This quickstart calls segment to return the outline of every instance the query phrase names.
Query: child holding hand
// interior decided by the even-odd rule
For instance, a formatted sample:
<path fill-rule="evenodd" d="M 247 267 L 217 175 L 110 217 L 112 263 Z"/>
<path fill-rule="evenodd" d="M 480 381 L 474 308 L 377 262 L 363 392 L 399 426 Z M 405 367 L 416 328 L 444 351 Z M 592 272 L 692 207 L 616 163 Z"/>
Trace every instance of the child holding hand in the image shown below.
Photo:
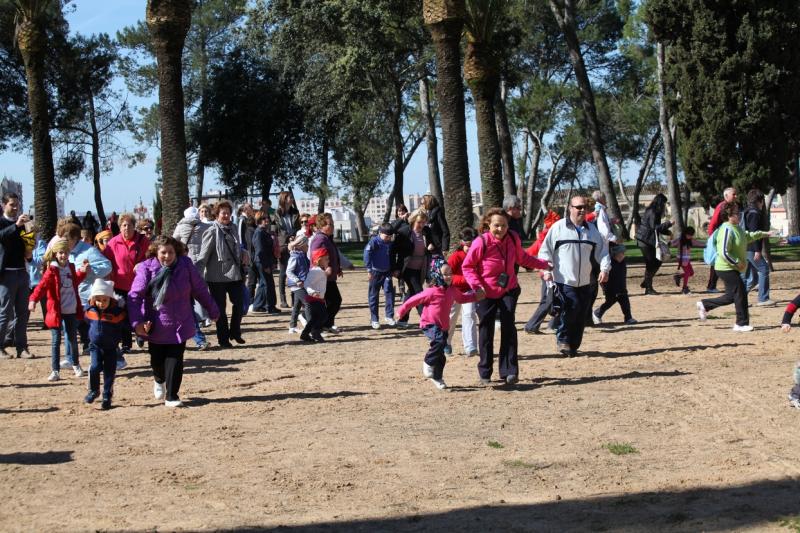
<path fill-rule="evenodd" d="M 327 275 L 326 270 L 330 265 L 330 258 L 325 247 L 314 250 L 311 257 L 312 266 L 307 275 L 304 285 L 306 293 L 306 316 L 307 322 L 300 336 L 301 340 L 308 342 L 324 342 L 321 332 L 327 318 L 327 309 L 325 301 L 325 297 L 327 286 Z"/>
<path fill-rule="evenodd" d="M 473 292 L 464 293 L 452 284 L 453 275 L 450 267 L 442 258 L 437 256 L 431 262 L 429 275 L 432 282 L 432 286 L 412 296 L 404 302 L 398 312 L 402 317 L 414 307 L 420 305 L 424 306 L 420 319 L 420 326 L 426 336 L 430 341 L 430 347 L 423 361 L 423 376 L 430 379 L 437 389 L 444 390 L 447 386 L 443 379 L 443 371 L 446 363 L 445 348 L 447 344 L 450 321 L 450 311 L 454 302 L 462 304 L 478 301 L 484 297 L 483 292 L 477 293 Z"/>
<path fill-rule="evenodd" d="M 107 410 L 111 408 L 115 375 L 117 368 L 116 364 L 118 348 L 122 339 L 123 325 L 127 319 L 127 313 L 119 304 L 113 290 L 114 282 L 101 279 L 96 279 L 92 286 L 87 308 L 85 314 L 85 319 L 88 325 L 91 361 L 89 372 L 89 389 L 84 401 L 90 405 L 99 395 L 100 373 L 103 372 L 103 384 L 102 409 Z"/>
<path fill-rule="evenodd" d="M 71 344 L 71 354 L 74 354 L 73 369 L 75 377 L 82 377 L 83 373 L 78 360 L 77 327 L 78 321 L 83 319 L 83 312 L 80 298 L 78 294 L 78 286 L 85 278 L 90 267 L 87 260 L 76 272 L 74 265 L 69 262 L 69 245 L 67 239 L 57 239 L 45 254 L 42 264 L 47 265 L 42 278 L 30 296 L 28 310 L 32 313 L 37 302 L 43 298 L 47 298 L 47 306 L 45 324 L 51 331 L 51 373 L 48 377 L 48 381 L 56 381 L 60 379 L 60 349 L 62 325 L 65 333 L 65 343 Z"/>
<path fill-rule="evenodd" d="M 701 248 L 706 244 L 694 239 L 695 229 L 690 226 L 685 228 L 683 234 L 679 237 L 670 242 L 670 245 L 678 248 L 678 272 L 672 276 L 676 286 L 680 286 L 681 278 L 683 279 L 682 290 L 682 294 L 691 294 L 688 285 L 688 281 L 695 274 L 691 262 L 691 252 L 692 248 Z"/>

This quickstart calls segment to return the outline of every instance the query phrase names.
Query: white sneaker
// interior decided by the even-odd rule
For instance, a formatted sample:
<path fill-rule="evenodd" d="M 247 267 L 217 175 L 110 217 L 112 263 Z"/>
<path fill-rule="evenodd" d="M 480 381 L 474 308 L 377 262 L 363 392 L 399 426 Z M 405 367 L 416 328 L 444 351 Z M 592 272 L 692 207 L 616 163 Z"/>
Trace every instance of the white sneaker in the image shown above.
<path fill-rule="evenodd" d="M 750 332 L 754 330 L 753 326 L 749 325 L 741 325 L 743 326 L 738 325 L 734 325 L 732 329 L 736 332 Z"/>
<path fill-rule="evenodd" d="M 396 322 L 394 318 L 390 318 L 388 317 L 384 319 L 385 323 L 389 326 L 395 326 L 396 324 Z"/>
<path fill-rule="evenodd" d="M 422 366 L 422 372 L 424 377 L 426 378 L 430 378 L 432 379 L 434 374 L 434 370 L 432 366 L 429 365 L 423 361 Z"/>
<path fill-rule="evenodd" d="M 61 369 L 67 369 L 71 367 L 73 365 L 66 359 L 61 359 L 59 365 Z"/>
<path fill-rule="evenodd" d="M 698 312 L 700 321 L 705 321 L 707 318 L 707 311 L 704 306 L 702 302 L 703 301 L 697 301 L 696 305 Z"/>
<path fill-rule="evenodd" d="M 380 328 L 380 323 L 377 321 L 372 321 L 371 324 L 371 328 L 375 330 L 381 329 Z"/>
<path fill-rule="evenodd" d="M 430 381 L 434 384 L 437 389 L 442 390 L 446 389 L 447 387 L 446 383 L 442 379 L 438 379 L 430 378 Z"/>
<path fill-rule="evenodd" d="M 164 403 L 165 407 L 172 408 L 182 407 L 183 405 L 182 401 L 180 400 L 176 400 L 172 401 L 166 400 Z"/>
<path fill-rule="evenodd" d="M 329 328 L 324 328 L 324 332 L 325 331 L 332 334 L 336 334 L 340 333 L 340 331 L 339 327 L 334 325 Z"/>
<path fill-rule="evenodd" d="M 52 381 L 51 382 L 60 380 L 60 375 L 59 371 L 52 371 L 48 377 L 48 381 Z"/>
<path fill-rule="evenodd" d="M 593 310 L 591 314 L 592 316 L 592 320 L 594 325 L 601 325 L 602 323 L 602 317 L 597 314 L 597 310 Z"/>
<path fill-rule="evenodd" d="M 165 389 L 164 388 L 164 384 L 162 383 L 154 382 L 153 391 L 154 398 L 157 400 L 161 400 L 164 396 Z"/>
<path fill-rule="evenodd" d="M 775 305 L 775 302 L 769 299 L 768 300 L 762 301 L 757 302 L 755 305 L 760 307 L 765 306 L 770 306 Z"/>
<path fill-rule="evenodd" d="M 299 334 L 301 330 L 296 327 L 291 327 L 288 329 L 288 333 L 291 334 Z"/>
<path fill-rule="evenodd" d="M 82 369 L 79 365 L 76 365 L 72 367 L 75 377 L 79 378 L 83 377 L 84 373 Z"/>
<path fill-rule="evenodd" d="M 304 328 L 307 324 L 307 321 L 304 315 L 302 314 L 301 313 L 298 317 L 299 321 L 302 325 Z"/>

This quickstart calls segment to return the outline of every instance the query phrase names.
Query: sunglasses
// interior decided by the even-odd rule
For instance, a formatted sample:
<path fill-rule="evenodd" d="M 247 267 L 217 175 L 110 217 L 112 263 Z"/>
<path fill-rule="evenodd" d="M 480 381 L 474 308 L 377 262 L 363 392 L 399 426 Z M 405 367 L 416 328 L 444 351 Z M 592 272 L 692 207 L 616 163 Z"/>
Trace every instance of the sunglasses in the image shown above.
<path fill-rule="evenodd" d="M 586 209 L 586 205 L 571 205 L 570 207 L 580 211 Z"/>

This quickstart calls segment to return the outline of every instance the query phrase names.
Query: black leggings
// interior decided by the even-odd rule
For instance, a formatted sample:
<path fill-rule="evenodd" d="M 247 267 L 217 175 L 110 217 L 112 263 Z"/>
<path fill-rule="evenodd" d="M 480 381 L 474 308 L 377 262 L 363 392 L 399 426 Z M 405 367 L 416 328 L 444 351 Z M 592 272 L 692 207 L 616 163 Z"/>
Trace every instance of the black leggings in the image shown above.
<path fill-rule="evenodd" d="M 723 281 L 725 288 L 725 293 L 716 298 L 706 299 L 702 300 L 702 304 L 708 312 L 716 308 L 734 303 L 736 314 L 736 325 L 743 326 L 749 324 L 749 314 L 746 288 L 739 272 L 735 271 L 717 271 L 717 276 Z"/>
<path fill-rule="evenodd" d="M 154 379 L 157 383 L 161 383 L 165 384 L 166 394 L 165 398 L 169 401 L 175 401 L 179 399 L 178 395 L 182 381 L 184 362 L 185 342 L 180 344 L 157 344 L 150 342 L 148 348 Z"/>
<path fill-rule="evenodd" d="M 407 288 L 403 302 L 423 290 L 421 279 L 421 271 L 414 269 L 405 269 L 402 274 L 402 279 L 405 283 Z M 408 322 L 409 314 L 407 314 L 399 318 L 399 322 Z M 418 306 L 417 309 L 421 316 L 422 306 Z"/>
<path fill-rule="evenodd" d="M 641 241 L 637 241 L 637 244 L 640 249 L 645 260 L 646 273 L 651 277 L 655 275 L 661 266 L 662 262 L 656 258 L 656 249 L 654 245 L 650 245 Z"/>

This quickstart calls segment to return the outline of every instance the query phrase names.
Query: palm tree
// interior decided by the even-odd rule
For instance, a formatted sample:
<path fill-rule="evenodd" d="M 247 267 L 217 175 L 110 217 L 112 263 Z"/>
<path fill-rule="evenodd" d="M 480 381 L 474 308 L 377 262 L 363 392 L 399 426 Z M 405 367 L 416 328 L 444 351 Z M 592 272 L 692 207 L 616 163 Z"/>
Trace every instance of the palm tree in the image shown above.
<path fill-rule="evenodd" d="M 464 227 L 473 225 L 472 203 L 467 154 L 465 108 L 463 86 L 461 78 L 461 66 L 460 43 L 465 14 L 464 0 L 423 0 L 423 15 L 425 24 L 431 33 L 435 48 L 437 77 L 436 92 L 438 102 L 443 141 L 443 176 L 446 219 L 452 231 L 457 232 Z M 450 240 L 456 245 L 457 239 Z"/>
<path fill-rule="evenodd" d="M 16 16 L 15 39 L 23 59 L 26 74 L 29 112 L 31 119 L 32 150 L 34 167 L 34 203 L 38 227 L 45 239 L 49 239 L 54 235 L 57 221 L 56 190 L 48 109 L 48 100 L 45 84 L 44 60 L 47 43 L 46 27 L 48 21 L 60 8 L 59 0 L 15 0 Z"/>
<path fill-rule="evenodd" d="M 464 64 L 464 77 L 472 93 L 475 105 L 479 155 L 484 209 L 501 206 L 503 198 L 503 189 L 500 145 L 499 144 L 494 107 L 499 81 L 499 72 L 497 62 L 492 47 L 492 38 L 499 19 L 508 0 L 466 0 L 466 48 Z"/>
<path fill-rule="evenodd" d="M 163 209 L 162 232 L 171 235 L 184 210 L 189 204 L 188 172 L 186 157 L 186 144 L 184 118 L 184 102 L 182 82 L 182 52 L 186 36 L 190 27 L 192 6 L 191 0 L 147 0 L 146 19 L 157 61 L 159 85 L 159 104 L 161 139 L 161 161 L 163 190 L 169 192 L 163 195 Z"/>

